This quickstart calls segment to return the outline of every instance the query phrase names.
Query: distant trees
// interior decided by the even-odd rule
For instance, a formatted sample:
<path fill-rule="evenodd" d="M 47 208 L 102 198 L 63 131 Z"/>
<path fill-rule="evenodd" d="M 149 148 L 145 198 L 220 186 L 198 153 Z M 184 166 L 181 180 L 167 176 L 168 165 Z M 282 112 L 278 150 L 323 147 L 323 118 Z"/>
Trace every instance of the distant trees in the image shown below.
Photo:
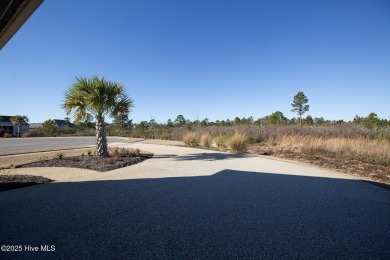
<path fill-rule="evenodd" d="M 209 124 L 209 120 L 210 119 L 207 118 L 203 119 L 200 123 L 201 126 L 207 126 Z"/>
<path fill-rule="evenodd" d="M 377 114 L 372 112 L 366 117 L 361 117 L 357 115 L 355 117 L 353 120 L 353 123 L 360 124 L 361 124 L 369 128 L 371 128 L 383 126 L 390 125 L 390 121 L 383 119 L 378 118 Z"/>
<path fill-rule="evenodd" d="M 119 130 L 131 130 L 132 126 L 132 119 L 129 119 L 128 114 L 129 113 L 119 113 L 119 114 L 115 116 L 112 124 L 114 127 L 115 128 Z"/>
<path fill-rule="evenodd" d="M 298 92 L 294 97 L 292 105 L 293 109 L 290 111 L 295 112 L 299 115 L 299 120 L 301 126 L 302 124 L 302 115 L 309 110 L 309 105 L 305 105 L 308 103 L 308 99 L 303 92 Z"/>
<path fill-rule="evenodd" d="M 235 117 L 232 121 L 231 119 L 211 121 L 207 118 L 191 121 L 187 119 L 181 114 L 177 116 L 175 120 L 168 119 L 166 123 L 158 123 L 152 119 L 149 122 L 143 121 L 137 124 L 134 130 L 136 135 L 138 134 L 155 138 L 163 133 L 164 139 L 168 136 L 174 136 L 185 131 L 195 131 L 200 127 L 210 127 L 210 131 L 215 131 L 215 126 L 224 127 L 236 126 L 240 127 L 232 129 L 255 129 L 251 127 L 249 128 L 246 126 L 253 126 L 258 125 L 262 127 L 272 125 L 282 125 L 287 126 L 300 125 L 313 126 L 343 124 L 351 124 L 351 122 L 345 122 L 342 120 L 327 120 L 322 117 L 313 117 L 310 115 L 305 116 L 301 113 L 301 117 L 288 118 L 280 111 L 276 111 L 255 121 L 252 116 L 248 117 Z M 371 113 L 367 118 L 355 116 L 354 123 L 361 123 L 367 125 L 384 125 L 384 123 L 389 121 L 379 119 L 375 113 Z M 308 111 L 307 98 L 303 98 L 301 104 L 303 108 L 301 112 L 304 112 Z M 285 129 L 285 127 L 279 129 Z"/>
<path fill-rule="evenodd" d="M 23 115 L 15 115 L 10 118 L 10 121 L 15 124 L 18 124 L 18 130 L 17 135 L 20 136 L 20 127 L 22 123 L 27 123 L 29 120 L 27 116 Z"/>
<path fill-rule="evenodd" d="M 174 122 L 175 125 L 180 126 L 185 125 L 187 121 L 183 115 L 178 115 Z"/>
<path fill-rule="evenodd" d="M 314 123 L 314 122 L 313 118 L 309 115 L 304 119 L 303 118 L 303 123 L 306 125 L 313 125 Z"/>
<path fill-rule="evenodd" d="M 148 122 L 146 121 L 142 121 L 136 125 L 136 129 L 139 131 L 143 132 L 147 130 L 148 128 Z"/>
<path fill-rule="evenodd" d="M 285 124 L 289 121 L 288 120 L 281 111 L 276 111 L 270 115 L 265 117 L 265 120 L 267 124 Z"/>
<path fill-rule="evenodd" d="M 315 117 L 314 120 L 314 124 L 319 125 L 325 124 L 326 122 L 324 118 L 323 117 L 317 118 L 319 117 Z"/>
<path fill-rule="evenodd" d="M 56 129 L 57 127 L 55 121 L 50 119 L 45 121 L 44 121 L 40 129 L 41 133 L 45 135 L 46 136 L 54 136 L 56 133 Z"/>
<path fill-rule="evenodd" d="M 239 117 L 235 117 L 234 122 L 233 120 L 234 124 L 240 124 L 241 123 L 241 119 Z"/>
<path fill-rule="evenodd" d="M 244 117 L 240 119 L 239 117 L 235 117 L 233 121 L 231 121 L 228 119 L 225 121 L 221 121 L 219 125 L 223 125 L 227 126 L 233 124 L 237 124 L 235 125 L 242 124 L 240 125 L 250 124 L 254 123 L 254 120 L 252 116 L 248 117 L 249 118 Z"/>
<path fill-rule="evenodd" d="M 168 119 L 167 122 L 167 126 L 170 127 L 174 127 L 174 124 L 172 120 L 170 119 Z"/>

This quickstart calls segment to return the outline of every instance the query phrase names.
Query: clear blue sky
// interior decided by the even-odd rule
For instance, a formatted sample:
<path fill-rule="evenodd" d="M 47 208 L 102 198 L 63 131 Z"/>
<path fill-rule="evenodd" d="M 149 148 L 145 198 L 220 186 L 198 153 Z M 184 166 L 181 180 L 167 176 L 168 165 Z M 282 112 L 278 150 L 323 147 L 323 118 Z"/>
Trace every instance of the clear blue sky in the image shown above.
<path fill-rule="evenodd" d="M 252 116 L 256 119 L 280 110 L 289 118 L 296 116 L 291 110 L 292 97 L 299 91 L 303 91 L 309 99 L 310 110 L 307 114 L 328 119 L 352 120 L 355 115 L 365 116 L 374 111 L 381 118 L 390 119 L 390 0 L 312 0 L 301 1 L 221 0 L 170 0 L 54 1 L 46 0 L 4 48 L 0 52 L 0 115 L 23 114 L 29 116 L 31 122 L 41 122 L 47 119 L 60 119 L 66 116 L 60 105 L 63 100 L 65 91 L 73 82 L 75 76 L 104 76 L 109 80 L 117 81 L 125 85 L 128 93 L 135 101 L 135 107 L 130 116 L 136 122 L 153 118 L 158 122 L 165 122 L 169 118 L 174 120 L 179 113 L 192 120 L 207 118 L 212 120 Z"/>

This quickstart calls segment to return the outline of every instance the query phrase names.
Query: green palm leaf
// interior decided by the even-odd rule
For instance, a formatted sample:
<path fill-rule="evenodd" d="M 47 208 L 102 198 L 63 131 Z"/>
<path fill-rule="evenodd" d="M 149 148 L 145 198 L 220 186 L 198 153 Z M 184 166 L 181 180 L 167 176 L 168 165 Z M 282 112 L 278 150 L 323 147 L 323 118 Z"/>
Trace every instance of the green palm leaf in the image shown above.
<path fill-rule="evenodd" d="M 134 105 L 133 101 L 125 92 L 124 86 L 119 83 L 111 81 L 107 81 L 104 77 L 100 78 L 96 76 L 89 78 L 84 77 L 76 77 L 75 81 L 65 93 L 65 99 L 62 107 L 68 115 L 73 114 L 76 123 L 86 120 L 91 115 L 96 119 L 96 134 L 97 138 L 96 143 L 96 151 L 99 156 L 108 156 L 108 151 L 105 130 L 105 124 L 104 120 L 105 116 L 114 117 L 120 114 L 128 114 Z"/>

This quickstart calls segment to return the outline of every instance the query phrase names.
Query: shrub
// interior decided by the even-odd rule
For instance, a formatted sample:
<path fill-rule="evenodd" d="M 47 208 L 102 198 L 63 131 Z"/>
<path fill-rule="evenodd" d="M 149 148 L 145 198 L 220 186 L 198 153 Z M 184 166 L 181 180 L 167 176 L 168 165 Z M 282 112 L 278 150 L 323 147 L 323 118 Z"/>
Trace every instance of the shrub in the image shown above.
<path fill-rule="evenodd" d="M 139 148 L 136 148 L 134 151 L 135 155 L 138 156 L 140 155 L 141 151 Z"/>
<path fill-rule="evenodd" d="M 55 136 L 56 134 L 57 129 L 56 124 L 54 120 L 45 120 L 40 128 L 40 132 L 44 134 L 46 136 Z"/>
<path fill-rule="evenodd" d="M 218 135 L 213 138 L 213 144 L 217 149 L 221 150 L 221 151 L 226 149 L 226 145 L 225 138 L 223 135 Z"/>
<path fill-rule="evenodd" d="M 89 156 L 91 156 L 92 152 L 93 151 L 88 149 L 86 152 L 88 155 Z"/>
<path fill-rule="evenodd" d="M 21 137 L 23 138 L 27 138 L 31 136 L 30 132 L 25 132 L 23 133 L 22 133 Z"/>
<path fill-rule="evenodd" d="M 119 152 L 119 155 L 122 156 L 128 156 L 132 153 L 131 152 L 130 150 L 123 147 L 122 147 Z"/>
<path fill-rule="evenodd" d="M 33 129 L 29 130 L 29 131 L 22 134 L 22 137 L 39 137 L 44 135 L 40 132 L 40 130 L 38 129 Z"/>
<path fill-rule="evenodd" d="M 120 153 L 119 147 L 115 147 L 111 149 L 110 148 L 110 152 L 113 156 L 117 156 L 121 154 Z"/>
<path fill-rule="evenodd" d="M 212 137 L 208 132 L 207 134 L 203 134 L 200 139 L 200 142 L 202 146 L 206 147 L 210 147 L 212 143 Z"/>
<path fill-rule="evenodd" d="M 60 160 L 64 158 L 64 155 L 62 151 L 59 151 L 59 152 L 55 154 L 54 158 Z"/>
<path fill-rule="evenodd" d="M 229 138 L 228 138 L 227 142 L 228 146 L 232 151 L 239 152 L 244 152 L 246 151 L 248 139 L 246 135 L 238 133 L 235 133 L 234 135 Z"/>
<path fill-rule="evenodd" d="M 198 137 L 197 133 L 191 132 L 187 132 L 184 136 L 183 134 L 182 140 L 185 144 L 191 147 L 195 147 L 198 146 Z"/>

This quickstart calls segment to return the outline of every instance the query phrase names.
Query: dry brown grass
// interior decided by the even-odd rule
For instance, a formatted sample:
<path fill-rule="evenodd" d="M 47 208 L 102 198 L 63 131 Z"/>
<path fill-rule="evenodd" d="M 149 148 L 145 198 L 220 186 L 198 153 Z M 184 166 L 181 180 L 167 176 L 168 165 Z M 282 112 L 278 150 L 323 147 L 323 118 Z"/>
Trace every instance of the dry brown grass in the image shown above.
<path fill-rule="evenodd" d="M 212 140 L 213 140 L 212 136 L 208 133 L 206 133 L 202 135 L 200 139 L 200 144 L 205 147 L 210 147 L 212 144 Z"/>
<path fill-rule="evenodd" d="M 390 184 L 390 142 L 385 140 L 373 140 L 362 138 L 328 137 L 330 138 L 309 136 L 291 135 L 272 140 L 258 144 L 254 144 L 249 147 L 249 152 L 266 155 L 272 155 L 278 157 L 291 159 L 313 164 L 323 167 L 332 169 L 349 174 L 384 183 Z"/>
<path fill-rule="evenodd" d="M 312 163 L 319 166 L 333 169 L 355 175 L 363 176 L 384 182 L 390 183 L 390 126 L 368 128 L 362 125 L 351 123 L 333 123 L 322 125 L 306 125 L 302 126 L 294 125 L 258 125 L 254 124 L 226 126 L 203 126 L 197 125 L 169 128 L 157 131 L 164 133 L 164 138 L 175 140 L 182 140 L 181 138 L 189 129 L 200 136 L 205 133 L 208 133 L 214 137 L 211 146 L 216 148 L 222 151 L 226 151 L 228 146 L 228 137 L 232 136 L 236 133 L 247 135 L 248 151 L 259 154 L 269 155 Z"/>
<path fill-rule="evenodd" d="M 191 147 L 195 147 L 198 146 L 199 142 L 198 134 L 194 132 L 187 132 L 187 133 L 183 135 L 182 140 L 185 144 Z"/>
<path fill-rule="evenodd" d="M 188 125 L 168 128 L 164 127 L 142 131 L 136 130 L 126 133 L 125 136 L 137 137 L 141 137 L 149 139 L 182 140 L 182 136 L 189 131 L 195 132 L 200 135 L 206 132 L 213 136 L 221 135 L 230 136 L 237 132 L 244 134 L 248 137 L 248 142 L 251 144 L 265 142 L 270 139 L 278 139 L 286 135 L 291 136 L 295 135 L 304 136 L 312 136 L 328 138 L 332 137 L 355 138 L 382 139 L 390 140 L 390 126 L 375 128 L 371 129 L 364 126 L 352 123 L 333 123 L 335 124 L 315 125 L 305 125 L 301 126 L 297 125 L 259 125 L 255 124 L 224 126 L 212 126 Z M 124 135 L 123 133 L 116 133 L 119 135 Z"/>
<path fill-rule="evenodd" d="M 248 139 L 246 135 L 239 133 L 235 133 L 235 134 L 227 139 L 227 144 L 230 149 L 235 152 L 245 152 L 247 149 L 247 145 Z"/>
<path fill-rule="evenodd" d="M 386 166 L 390 166 L 390 142 L 383 140 L 373 140 L 361 138 L 352 138 L 334 137 L 328 138 L 320 137 L 291 135 L 293 136 L 283 136 L 279 141 L 279 145 L 282 147 L 288 147 L 297 148 L 305 150 L 317 151 L 321 151 L 329 153 L 334 153 L 335 155 L 348 157 L 366 162 L 371 162 L 380 164 Z"/>
<path fill-rule="evenodd" d="M 212 145 L 219 150 L 223 151 L 226 150 L 226 141 L 224 136 L 222 135 L 218 135 L 213 138 L 213 140 Z"/>

